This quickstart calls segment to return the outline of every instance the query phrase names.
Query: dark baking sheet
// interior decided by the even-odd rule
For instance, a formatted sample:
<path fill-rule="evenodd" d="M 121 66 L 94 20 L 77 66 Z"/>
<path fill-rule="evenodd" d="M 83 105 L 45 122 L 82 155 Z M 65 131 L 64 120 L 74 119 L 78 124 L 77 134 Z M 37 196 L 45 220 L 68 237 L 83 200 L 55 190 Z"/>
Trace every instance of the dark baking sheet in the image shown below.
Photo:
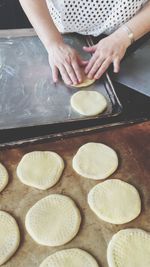
<path fill-rule="evenodd" d="M 150 148 L 149 141 L 150 123 L 145 123 L 127 127 L 122 127 L 101 132 L 93 133 L 72 138 L 61 139 L 56 142 L 47 142 L 39 144 L 31 144 L 11 149 L 0 149 L 0 162 L 4 164 L 8 171 L 10 178 L 9 184 L 1 194 L 0 199 L 0 209 L 9 212 L 17 220 L 21 233 L 21 243 L 19 248 L 15 254 L 3 267 L 38 267 L 45 258 L 56 251 L 64 249 L 77 247 L 85 250 L 95 257 L 99 263 L 99 267 L 108 267 L 107 260 L 107 247 L 110 240 L 115 233 L 124 228 L 140 228 L 146 231 L 150 232 L 150 195 L 149 190 L 150 186 L 149 171 L 150 164 L 149 159 Z M 120 179 L 133 185 L 138 189 L 142 200 L 142 212 L 139 217 L 127 224 L 121 225 L 113 225 L 99 219 L 90 209 L 87 202 L 87 193 L 100 181 L 95 181 L 90 179 L 86 179 L 78 175 L 72 168 L 72 159 L 79 147 L 88 142 L 102 142 L 113 148 L 119 156 L 119 168 L 110 178 Z M 72 241 L 65 245 L 60 247 L 49 247 L 36 244 L 28 234 L 25 228 L 25 217 L 27 212 L 37 201 L 46 196 L 54 193 L 58 193 L 70 196 L 76 203 L 81 210 L 82 218 L 82 224 L 79 233 Z M 65 169 L 59 182 L 54 187 L 44 191 L 29 187 L 21 183 L 17 177 L 16 172 L 17 166 L 23 155 L 30 151 L 42 151 L 46 150 L 55 152 L 62 156 L 65 162 Z M 145 267 L 144 265 L 139 267 Z"/>
<path fill-rule="evenodd" d="M 87 90 L 95 90 L 101 92 L 106 98 L 108 103 L 108 107 L 103 114 L 93 117 L 85 117 L 80 115 L 73 110 L 70 105 L 70 97 L 79 89 L 69 88 L 61 81 L 55 86 L 52 81 L 51 73 L 47 58 L 47 54 L 42 44 L 33 31 L 29 29 L 30 30 L 18 30 L 0 31 L 0 130 L 16 129 L 44 125 L 53 125 L 61 123 L 66 123 L 77 121 L 86 121 L 109 117 L 117 115 L 121 112 L 121 105 L 115 93 L 113 86 L 108 75 L 104 75 L 102 79 L 86 89 Z M 88 59 L 87 55 L 81 48 L 88 43 L 85 37 L 75 34 L 68 34 L 64 36 L 65 42 L 77 49 L 83 58 Z"/>

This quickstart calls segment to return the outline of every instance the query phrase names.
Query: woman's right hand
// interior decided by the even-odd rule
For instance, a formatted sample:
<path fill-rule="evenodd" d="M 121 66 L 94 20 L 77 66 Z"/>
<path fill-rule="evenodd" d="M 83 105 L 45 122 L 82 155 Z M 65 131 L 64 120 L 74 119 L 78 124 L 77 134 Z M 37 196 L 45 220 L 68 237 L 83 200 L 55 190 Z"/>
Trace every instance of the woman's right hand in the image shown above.
<path fill-rule="evenodd" d="M 47 6 L 46 1 L 40 0 L 36 1 L 32 0 L 19 0 L 25 12 L 30 20 L 46 49 L 48 53 L 50 66 L 51 66 L 54 83 L 58 81 L 58 73 L 60 72 L 62 78 L 66 84 L 76 84 L 82 82 L 82 72 L 80 67 L 83 63 L 78 54 L 74 49 L 64 43 L 63 39 L 60 33 L 54 23 Z"/>
<path fill-rule="evenodd" d="M 51 67 L 53 80 L 56 83 L 58 80 L 58 75 L 60 71 L 60 73 L 64 82 L 69 85 L 81 83 L 83 79 L 83 75 L 81 70 L 81 66 L 85 66 L 88 62 L 81 60 L 81 59 L 76 50 L 71 47 L 63 42 L 59 42 L 61 43 L 54 43 L 50 48 L 48 52 L 49 62 L 49 63 Z"/>

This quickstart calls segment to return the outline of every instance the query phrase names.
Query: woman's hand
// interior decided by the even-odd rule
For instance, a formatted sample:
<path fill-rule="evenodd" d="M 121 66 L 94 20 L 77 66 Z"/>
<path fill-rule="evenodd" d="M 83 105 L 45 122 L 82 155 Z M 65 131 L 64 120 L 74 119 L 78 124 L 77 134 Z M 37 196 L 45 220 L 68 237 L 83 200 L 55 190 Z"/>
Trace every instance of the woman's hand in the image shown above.
<path fill-rule="evenodd" d="M 115 32 L 109 36 L 99 41 L 96 45 L 89 47 L 83 47 L 83 49 L 87 52 L 93 53 L 93 54 L 90 60 L 85 69 L 85 73 L 88 74 L 88 78 L 93 79 L 91 78 L 98 79 L 99 79 L 108 68 L 112 62 L 113 64 L 114 72 L 119 72 L 121 59 L 124 57 L 126 50 L 130 44 L 130 41 L 127 35 L 123 30 L 120 29 Z"/>
<path fill-rule="evenodd" d="M 69 85 L 73 84 L 77 84 L 82 82 L 82 72 L 80 66 L 82 66 L 86 64 L 86 62 L 82 60 L 76 51 L 76 50 L 71 47 L 62 42 L 58 43 L 52 44 L 48 52 L 49 58 L 49 63 L 51 67 L 52 71 L 52 73 L 53 81 L 56 82 L 58 81 L 58 75 L 59 71 L 65 83 Z"/>

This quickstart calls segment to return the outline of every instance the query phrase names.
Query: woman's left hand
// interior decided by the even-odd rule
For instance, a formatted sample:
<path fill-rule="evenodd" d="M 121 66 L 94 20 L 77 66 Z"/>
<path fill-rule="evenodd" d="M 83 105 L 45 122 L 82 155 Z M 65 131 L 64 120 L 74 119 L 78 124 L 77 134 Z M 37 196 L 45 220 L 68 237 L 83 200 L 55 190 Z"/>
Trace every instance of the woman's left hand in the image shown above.
<path fill-rule="evenodd" d="M 99 79 L 108 68 L 109 67 L 112 62 L 113 64 L 113 68 L 115 73 L 119 72 L 120 66 L 120 62 L 124 56 L 127 49 L 130 44 L 130 40 L 128 36 L 123 30 L 120 29 L 115 32 L 109 36 L 99 41 L 96 45 L 89 47 L 83 47 L 83 48 L 86 52 L 93 53 L 93 54 L 87 65 L 85 69 L 85 73 L 88 74 L 88 78 L 93 79 Z"/>

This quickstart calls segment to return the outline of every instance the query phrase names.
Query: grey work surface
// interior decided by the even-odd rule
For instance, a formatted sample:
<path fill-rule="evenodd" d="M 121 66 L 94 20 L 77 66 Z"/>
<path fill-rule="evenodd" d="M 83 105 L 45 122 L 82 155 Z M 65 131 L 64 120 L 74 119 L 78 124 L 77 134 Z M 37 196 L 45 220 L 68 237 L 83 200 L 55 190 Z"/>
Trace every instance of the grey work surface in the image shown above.
<path fill-rule="evenodd" d="M 23 127 L 42 125 L 67 122 L 88 119 L 73 111 L 70 105 L 70 97 L 79 89 L 69 88 L 60 80 L 58 84 L 55 86 L 52 80 L 51 73 L 46 51 L 37 36 L 34 36 L 30 29 L 23 32 L 23 30 L 17 31 L 3 31 L 3 36 L 0 31 L 0 112 L 0 130 L 9 129 L 13 129 Z M 114 107 L 120 104 L 114 92 L 110 80 L 108 83 L 108 78 L 105 77 L 91 86 L 85 89 L 88 90 L 95 90 L 101 92 L 106 98 L 108 103 L 108 107 L 103 114 L 102 114 L 97 117 L 106 117 L 116 115 L 118 111 L 114 114 Z M 87 44 L 82 36 L 77 35 L 65 35 L 65 42 L 76 48 L 82 56 L 83 58 L 88 59 L 87 53 L 83 51 L 82 46 Z"/>
<path fill-rule="evenodd" d="M 118 74 L 114 76 L 114 80 L 131 88 L 139 92 L 148 96 L 150 96 L 150 39 L 139 48 L 131 54 L 127 56 L 125 60 L 123 60 L 119 74 Z"/>

